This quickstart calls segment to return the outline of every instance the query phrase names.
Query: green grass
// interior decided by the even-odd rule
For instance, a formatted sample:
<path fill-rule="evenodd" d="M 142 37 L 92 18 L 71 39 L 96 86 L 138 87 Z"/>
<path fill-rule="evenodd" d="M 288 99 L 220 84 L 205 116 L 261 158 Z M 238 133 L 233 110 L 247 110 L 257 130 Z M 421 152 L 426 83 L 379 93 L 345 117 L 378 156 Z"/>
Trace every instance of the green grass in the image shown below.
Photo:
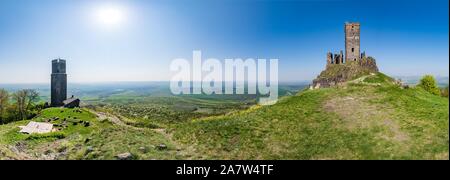
<path fill-rule="evenodd" d="M 85 109 L 72 109 L 50 108 L 41 112 L 41 114 L 32 120 L 39 122 L 45 122 L 49 119 L 59 118 L 50 122 L 56 125 L 67 121 L 67 127 L 60 130 L 60 131 L 43 134 L 33 134 L 31 135 L 19 133 L 19 126 L 27 124 L 30 120 L 16 122 L 0 126 L 0 159 L 43 159 L 50 154 L 56 155 L 56 159 L 114 159 L 117 154 L 128 152 L 132 153 L 135 159 L 175 159 L 179 158 L 186 159 L 185 154 L 178 153 L 177 149 L 167 137 L 150 129 L 138 129 L 114 125 L 108 121 L 96 119 L 96 116 Z M 13 152 L 14 147 L 18 147 L 21 145 L 25 146 L 19 151 L 22 153 Z M 156 147 L 161 144 L 167 145 L 167 149 L 160 150 Z M 81 121 L 88 121 L 91 125 L 86 127 L 83 123 L 78 123 Z M 139 149 L 145 147 L 145 152 Z M 27 156 L 22 155 L 27 154 Z"/>
<path fill-rule="evenodd" d="M 132 153 L 135 159 L 448 159 L 449 133 L 448 98 L 433 95 L 419 88 L 403 89 L 392 83 L 392 78 L 379 73 L 366 77 L 362 82 L 358 81 L 334 88 L 314 90 L 304 90 L 295 95 L 282 97 L 277 104 L 270 106 L 254 106 L 244 109 L 248 101 L 241 102 L 231 99 L 222 100 L 218 98 L 196 97 L 151 97 L 145 98 L 125 97 L 120 94 L 111 99 L 106 99 L 93 107 L 99 110 L 105 110 L 124 117 L 122 121 L 129 126 L 113 124 L 107 120 L 99 119 L 87 109 L 80 110 L 55 108 L 46 109 L 32 120 L 42 122 L 52 119 L 54 124 L 61 124 L 66 121 L 68 126 L 57 132 L 37 135 L 29 135 L 18 133 L 18 126 L 26 125 L 30 120 L 15 122 L 0 126 L 0 159 L 114 159 L 117 154 L 128 152 Z M 167 149 L 158 149 L 159 144 L 167 145 Z M 80 121 L 89 122 L 90 126 L 84 126 Z M 164 133 L 161 128 L 165 129 L 170 133 Z"/>
<path fill-rule="evenodd" d="M 388 83 L 393 81 L 394 80 L 390 77 L 386 75 L 381 73 L 377 73 L 377 75 L 375 76 L 369 76 L 363 80 L 365 81 L 363 82 L 370 83 Z"/>
<path fill-rule="evenodd" d="M 160 97 L 140 97 L 140 98 L 131 96 L 127 97 L 120 97 L 109 98 L 95 105 L 95 109 L 112 113 L 126 117 L 132 120 L 129 123 L 136 126 L 143 127 L 163 127 L 169 124 L 184 122 L 196 118 L 225 114 L 232 111 L 236 111 L 245 109 L 255 102 L 252 100 L 242 96 L 243 100 L 232 99 L 208 98 L 200 95 L 198 96 L 182 96 Z"/>
<path fill-rule="evenodd" d="M 139 130 L 122 127 L 118 127 L 114 128 L 105 128 L 89 138 L 93 139 L 86 143 L 84 147 L 93 147 L 93 152 L 85 156 L 87 148 L 85 148 L 76 154 L 72 159 L 114 159 L 114 156 L 121 153 L 128 152 L 132 153 L 135 157 L 135 159 L 180 159 L 189 158 L 177 153 L 177 148 L 164 136 L 154 131 L 147 129 L 143 129 Z M 167 145 L 167 149 L 161 151 L 157 147 L 161 144 Z M 139 148 L 144 148 L 146 152 L 142 152 Z"/>
<path fill-rule="evenodd" d="M 375 83 L 382 83 L 380 87 L 361 84 L 353 84 L 343 88 L 334 88 L 300 92 L 297 96 L 283 99 L 275 105 L 262 107 L 231 115 L 200 119 L 172 127 L 174 137 L 185 144 L 195 144 L 200 154 L 204 154 L 208 159 L 448 159 L 449 134 L 448 113 L 448 99 L 430 94 L 420 89 L 402 89 L 390 83 L 385 75 L 379 74 L 368 81 Z"/>

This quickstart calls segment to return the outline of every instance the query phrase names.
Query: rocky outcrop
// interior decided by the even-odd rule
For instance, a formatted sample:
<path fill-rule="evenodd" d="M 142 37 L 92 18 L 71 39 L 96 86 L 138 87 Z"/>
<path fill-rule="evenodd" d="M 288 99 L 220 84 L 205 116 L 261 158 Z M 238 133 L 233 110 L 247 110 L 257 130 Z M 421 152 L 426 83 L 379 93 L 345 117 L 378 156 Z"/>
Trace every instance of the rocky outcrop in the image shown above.
<path fill-rule="evenodd" d="M 362 57 L 362 59 L 355 61 L 350 61 L 343 64 L 327 64 L 326 68 L 313 82 L 311 89 L 324 88 L 336 86 L 342 84 L 346 82 L 371 73 L 375 73 L 380 72 L 376 64 L 376 60 L 371 57 Z"/>

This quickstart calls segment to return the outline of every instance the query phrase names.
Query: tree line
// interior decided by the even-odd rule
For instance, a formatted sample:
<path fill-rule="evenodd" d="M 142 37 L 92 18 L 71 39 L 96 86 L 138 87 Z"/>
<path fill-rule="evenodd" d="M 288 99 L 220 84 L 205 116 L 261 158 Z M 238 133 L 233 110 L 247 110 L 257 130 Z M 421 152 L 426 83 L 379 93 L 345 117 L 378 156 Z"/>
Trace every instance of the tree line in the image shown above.
<path fill-rule="evenodd" d="M 25 89 L 17 91 L 13 93 L 10 93 L 4 89 L 0 89 L 0 124 L 3 124 L 15 121 L 30 119 L 34 117 L 40 110 L 44 108 L 44 104 L 37 104 L 40 99 L 39 94 L 36 90 L 30 89 Z"/>

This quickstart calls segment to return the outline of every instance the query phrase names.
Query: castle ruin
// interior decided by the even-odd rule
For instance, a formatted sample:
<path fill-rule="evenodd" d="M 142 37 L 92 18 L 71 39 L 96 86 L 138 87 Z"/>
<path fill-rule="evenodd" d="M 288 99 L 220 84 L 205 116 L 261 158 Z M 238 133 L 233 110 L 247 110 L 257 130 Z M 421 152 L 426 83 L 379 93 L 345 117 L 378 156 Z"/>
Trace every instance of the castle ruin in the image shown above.
<path fill-rule="evenodd" d="M 360 48 L 360 23 L 345 23 L 345 60 L 348 61 L 356 61 L 361 59 Z"/>
<path fill-rule="evenodd" d="M 334 54 L 330 52 L 327 53 L 327 64 L 343 64 L 347 62 L 354 61 L 358 61 L 365 58 L 365 52 L 360 53 L 360 23 L 356 22 L 351 22 L 353 23 L 346 22 L 344 26 L 345 38 L 345 58 L 342 49 L 338 54 Z"/>
<path fill-rule="evenodd" d="M 365 51 L 361 53 L 360 42 L 360 23 L 356 22 L 347 22 L 344 24 L 345 42 L 345 55 L 342 50 L 334 54 L 330 52 L 327 53 L 327 63 L 326 68 L 313 82 L 312 89 L 323 87 L 330 87 L 335 86 L 341 84 L 358 76 L 363 75 L 369 73 L 374 73 L 378 72 L 378 68 L 376 64 L 375 59 L 371 57 L 366 57 Z"/>

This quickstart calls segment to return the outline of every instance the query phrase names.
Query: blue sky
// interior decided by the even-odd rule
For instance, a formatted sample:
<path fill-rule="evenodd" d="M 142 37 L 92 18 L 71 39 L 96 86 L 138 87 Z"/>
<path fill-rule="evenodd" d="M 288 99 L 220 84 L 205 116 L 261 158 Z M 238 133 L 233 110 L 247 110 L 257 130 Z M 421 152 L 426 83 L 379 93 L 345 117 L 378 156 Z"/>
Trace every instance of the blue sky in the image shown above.
<path fill-rule="evenodd" d="M 1 0 L 0 5 L 0 83 L 36 83 L 49 82 L 50 66 L 51 59 L 60 57 L 68 60 L 69 81 L 75 82 L 122 81 L 162 81 L 170 79 L 169 63 L 176 58 L 192 59 L 192 50 L 201 50 L 204 58 L 279 58 L 279 81 L 295 81 L 310 80 L 317 76 L 326 64 L 326 52 L 344 50 L 343 24 L 347 21 L 357 21 L 361 23 L 361 47 L 367 54 L 376 58 L 380 69 L 389 75 L 404 76 L 414 76 L 428 74 L 449 76 L 449 5 L 447 0 L 374 1 L 302 0 L 279 1 L 273 0 L 172 0 L 165 1 L 137 0 L 38 0 Z M 101 8 L 112 7 L 120 10 L 123 15 L 121 22 L 113 25 L 100 22 L 97 15 Z"/>

